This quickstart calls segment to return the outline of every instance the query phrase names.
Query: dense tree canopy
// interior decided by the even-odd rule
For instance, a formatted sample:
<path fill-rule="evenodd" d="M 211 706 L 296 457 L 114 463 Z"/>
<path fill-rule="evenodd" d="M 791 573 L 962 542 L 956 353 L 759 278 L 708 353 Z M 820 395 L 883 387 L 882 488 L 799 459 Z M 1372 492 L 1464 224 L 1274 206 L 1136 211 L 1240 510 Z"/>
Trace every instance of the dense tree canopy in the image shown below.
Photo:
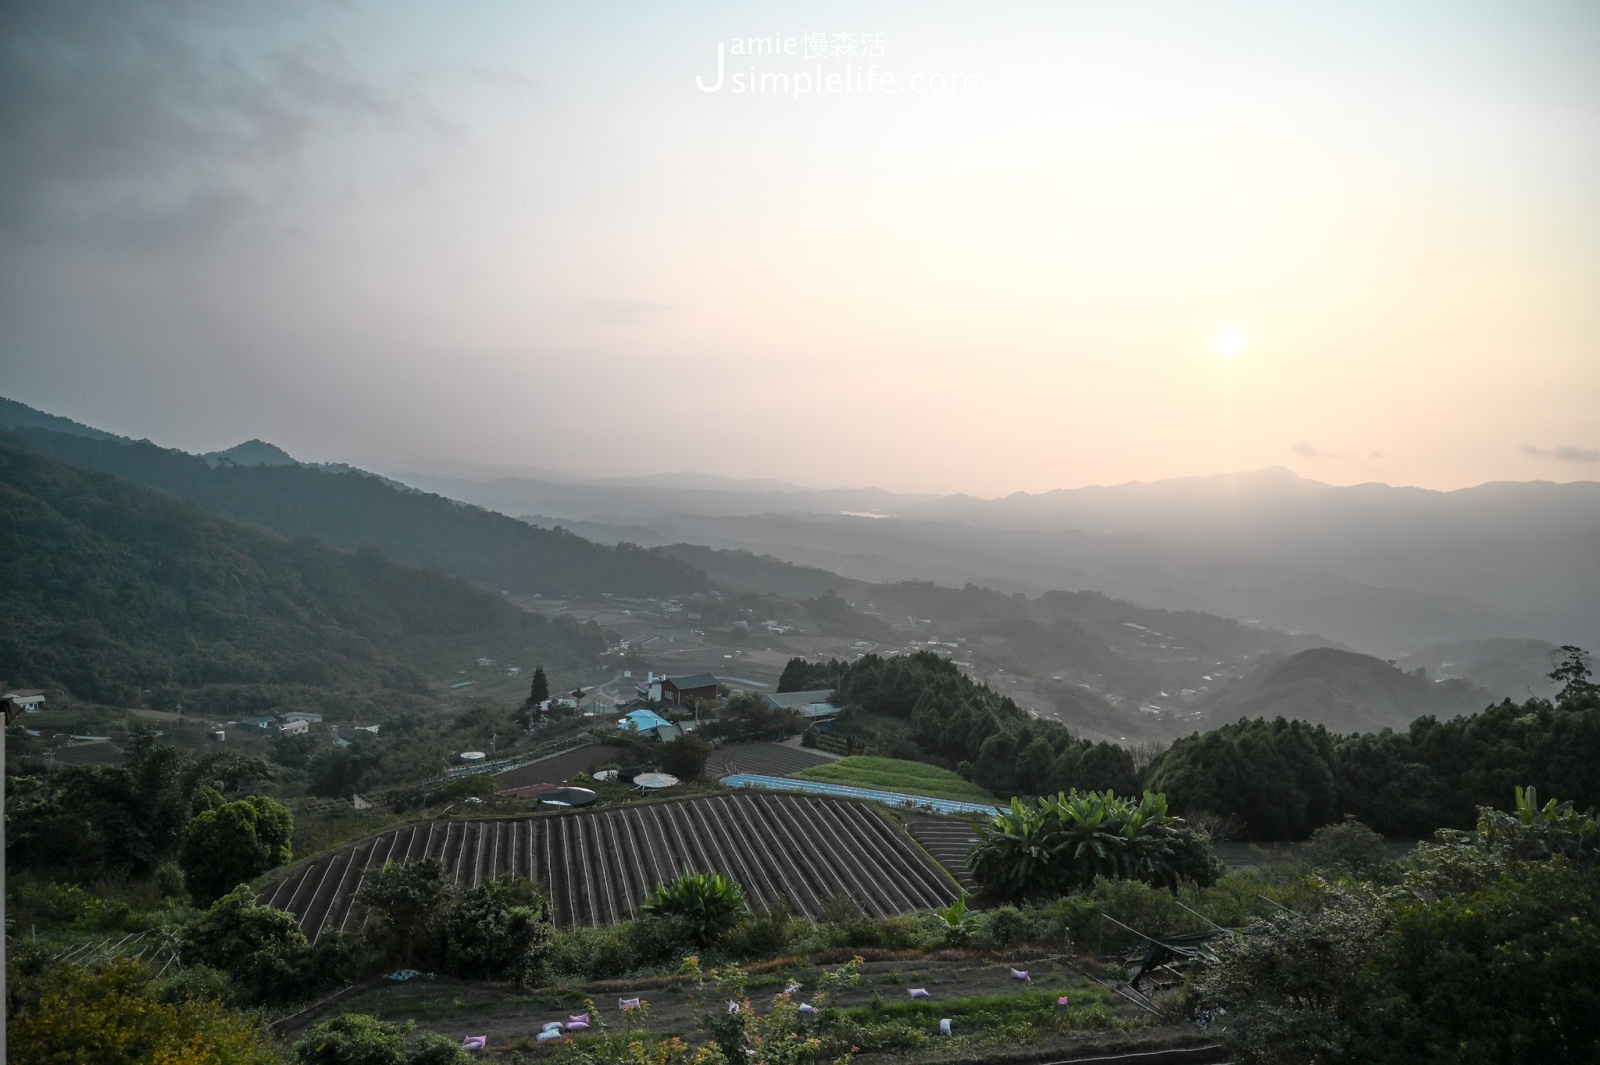
<path fill-rule="evenodd" d="M 293 816 L 287 808 L 265 796 L 250 796 L 203 811 L 193 818 L 185 831 L 179 858 L 187 886 L 198 904 L 208 905 L 242 883 L 292 860 Z"/>
<path fill-rule="evenodd" d="M 884 657 L 870 654 L 849 665 L 835 661 L 813 665 L 796 658 L 786 667 L 783 683 L 817 683 L 833 677 L 834 702 L 845 708 L 847 725 L 851 714 L 882 715 L 905 722 L 910 749 L 894 749 L 893 756 L 929 761 L 951 767 L 988 790 L 1002 794 L 1047 794 L 1071 789 L 1098 790 L 1111 789 L 1126 794 L 1138 790 L 1131 755 L 1118 745 L 1076 739 L 1063 725 L 1033 719 L 1014 702 L 973 681 L 950 661 L 934 653 L 920 652 L 914 655 Z"/>
<path fill-rule="evenodd" d="M 1387 889 L 1347 882 L 1321 888 L 1308 907 L 1279 911 L 1215 946 L 1220 962 L 1202 977 L 1199 987 L 1211 1004 L 1227 1007 L 1225 1038 L 1241 1062 L 1373 1063 L 1398 1061 L 1460 1065 L 1593 1062 L 1600 1047 L 1600 880 L 1594 863 L 1600 838 L 1594 815 L 1561 803 L 1541 807 L 1523 791 L 1514 814 L 1483 809 L 1476 833 L 1447 832 L 1403 863 L 1401 884 Z"/>
<path fill-rule="evenodd" d="M 72 766 L 45 775 L 8 778 L 6 853 L 10 869 L 86 876 L 110 871 L 144 875 L 176 855 L 185 828 L 196 809 L 213 797 L 236 794 L 273 775 L 273 767 L 261 759 L 223 752 L 199 759 L 157 740 L 152 730 L 136 727 L 125 766 Z"/>
<path fill-rule="evenodd" d="M 1338 736 L 1304 722 L 1247 720 L 1177 742 L 1153 763 L 1146 785 L 1168 795 L 1175 809 L 1188 814 L 1205 812 L 1237 818 L 1254 840 L 1298 839 L 1347 813 L 1386 835 L 1422 837 L 1441 827 L 1462 829 L 1474 824 L 1477 808 L 1498 803 L 1517 786 L 1527 785 L 1589 805 L 1600 801 L 1600 695 L 1588 681 L 1582 653 L 1572 647 L 1566 665 L 1556 670 L 1566 685 L 1555 700 L 1506 701 L 1475 714 L 1441 722 L 1428 715 L 1416 720 L 1407 731 Z"/>
<path fill-rule="evenodd" d="M 139 705 L 140 690 L 173 687 L 300 685 L 329 689 L 426 691 L 422 679 L 398 647 L 406 641 L 439 641 L 469 633 L 516 633 L 587 658 L 606 646 L 599 634 L 547 622 L 461 580 L 395 563 L 370 545 L 352 553 L 235 524 L 170 496 L 0 442 L 0 659 L 7 683 L 41 687 L 58 684 L 73 695 L 101 702 Z M 251 713 L 257 706 L 239 705 L 228 710 Z"/>

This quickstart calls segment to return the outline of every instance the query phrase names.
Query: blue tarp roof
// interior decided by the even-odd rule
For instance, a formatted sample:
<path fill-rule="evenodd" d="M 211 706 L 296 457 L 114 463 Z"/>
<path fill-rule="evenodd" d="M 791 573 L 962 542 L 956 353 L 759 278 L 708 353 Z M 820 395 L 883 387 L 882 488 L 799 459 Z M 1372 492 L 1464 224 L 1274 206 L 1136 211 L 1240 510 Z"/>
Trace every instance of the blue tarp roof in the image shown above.
<path fill-rule="evenodd" d="M 618 728 L 629 729 L 639 732 L 651 731 L 657 728 L 671 724 L 668 720 L 653 711 L 646 709 L 640 709 L 628 713 L 618 724 Z"/>
<path fill-rule="evenodd" d="M 752 787 L 773 790 L 795 791 L 841 798 L 863 799 L 916 808 L 923 808 L 945 814 L 979 814 L 989 817 L 998 815 L 999 809 L 992 805 L 967 802 L 855 787 L 825 782 L 754 774 L 735 774 L 721 778 L 721 784 L 731 787 Z"/>

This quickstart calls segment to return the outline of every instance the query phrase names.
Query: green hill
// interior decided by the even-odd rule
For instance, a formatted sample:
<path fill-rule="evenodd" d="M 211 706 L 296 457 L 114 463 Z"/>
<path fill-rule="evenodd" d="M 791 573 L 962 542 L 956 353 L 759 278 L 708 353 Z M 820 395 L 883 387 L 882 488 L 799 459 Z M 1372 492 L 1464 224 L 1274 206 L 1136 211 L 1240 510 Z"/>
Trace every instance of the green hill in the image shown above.
<path fill-rule="evenodd" d="M 1284 718 L 1320 724 L 1337 733 L 1376 732 L 1384 728 L 1404 729 L 1415 719 L 1427 713 L 1443 719 L 1478 711 L 1494 700 L 1488 691 L 1459 679 L 1435 683 L 1421 671 L 1409 673 L 1375 657 L 1329 648 L 1316 648 L 1278 659 L 1258 668 L 1204 706 L 1212 723 L 1221 724 L 1244 718 Z"/>
<path fill-rule="evenodd" d="M 93 701 L 136 705 L 140 690 L 299 686 L 348 691 L 380 689 L 421 693 L 426 690 L 415 664 L 427 661 L 429 651 L 474 636 L 543 647 L 556 659 L 590 661 L 598 635 L 528 615 L 459 579 L 398 564 L 372 548 L 348 552 L 227 521 L 188 503 L 111 476 L 85 471 L 37 453 L 0 443 L 0 662 L 8 685 L 57 688 Z"/>
<path fill-rule="evenodd" d="M 557 596 L 606 592 L 643 596 L 665 596 L 705 589 L 711 585 L 704 573 L 666 553 L 625 544 L 606 548 L 560 529 L 541 530 L 519 520 L 432 494 L 399 489 L 382 479 L 359 471 L 322 469 L 296 464 L 213 464 L 205 458 L 143 442 L 128 443 L 36 429 L 0 431 L 0 440 L 42 452 L 81 467 L 114 475 L 191 501 L 224 517 L 270 529 L 290 538 L 313 537 L 342 548 L 376 547 L 400 562 L 444 571 L 497 589 Z"/>

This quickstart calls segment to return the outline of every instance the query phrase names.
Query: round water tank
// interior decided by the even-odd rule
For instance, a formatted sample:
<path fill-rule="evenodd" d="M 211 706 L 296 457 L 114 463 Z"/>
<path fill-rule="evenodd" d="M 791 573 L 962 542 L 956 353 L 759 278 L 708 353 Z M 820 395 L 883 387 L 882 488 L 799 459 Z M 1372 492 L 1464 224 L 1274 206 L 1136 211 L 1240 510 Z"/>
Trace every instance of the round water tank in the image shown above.
<path fill-rule="evenodd" d="M 470 763 L 482 761 L 486 759 L 486 753 L 479 751 L 470 751 L 459 754 L 461 761 Z"/>

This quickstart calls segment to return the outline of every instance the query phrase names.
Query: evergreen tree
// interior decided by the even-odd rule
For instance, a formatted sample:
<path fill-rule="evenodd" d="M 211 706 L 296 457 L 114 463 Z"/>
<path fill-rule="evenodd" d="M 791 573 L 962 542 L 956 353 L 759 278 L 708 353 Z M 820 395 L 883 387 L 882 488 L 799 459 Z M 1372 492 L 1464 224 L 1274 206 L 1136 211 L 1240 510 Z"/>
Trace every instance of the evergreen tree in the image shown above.
<path fill-rule="evenodd" d="M 549 698 L 549 684 L 544 668 L 541 664 L 534 671 L 530 690 L 529 703 L 535 705 L 543 702 Z"/>

